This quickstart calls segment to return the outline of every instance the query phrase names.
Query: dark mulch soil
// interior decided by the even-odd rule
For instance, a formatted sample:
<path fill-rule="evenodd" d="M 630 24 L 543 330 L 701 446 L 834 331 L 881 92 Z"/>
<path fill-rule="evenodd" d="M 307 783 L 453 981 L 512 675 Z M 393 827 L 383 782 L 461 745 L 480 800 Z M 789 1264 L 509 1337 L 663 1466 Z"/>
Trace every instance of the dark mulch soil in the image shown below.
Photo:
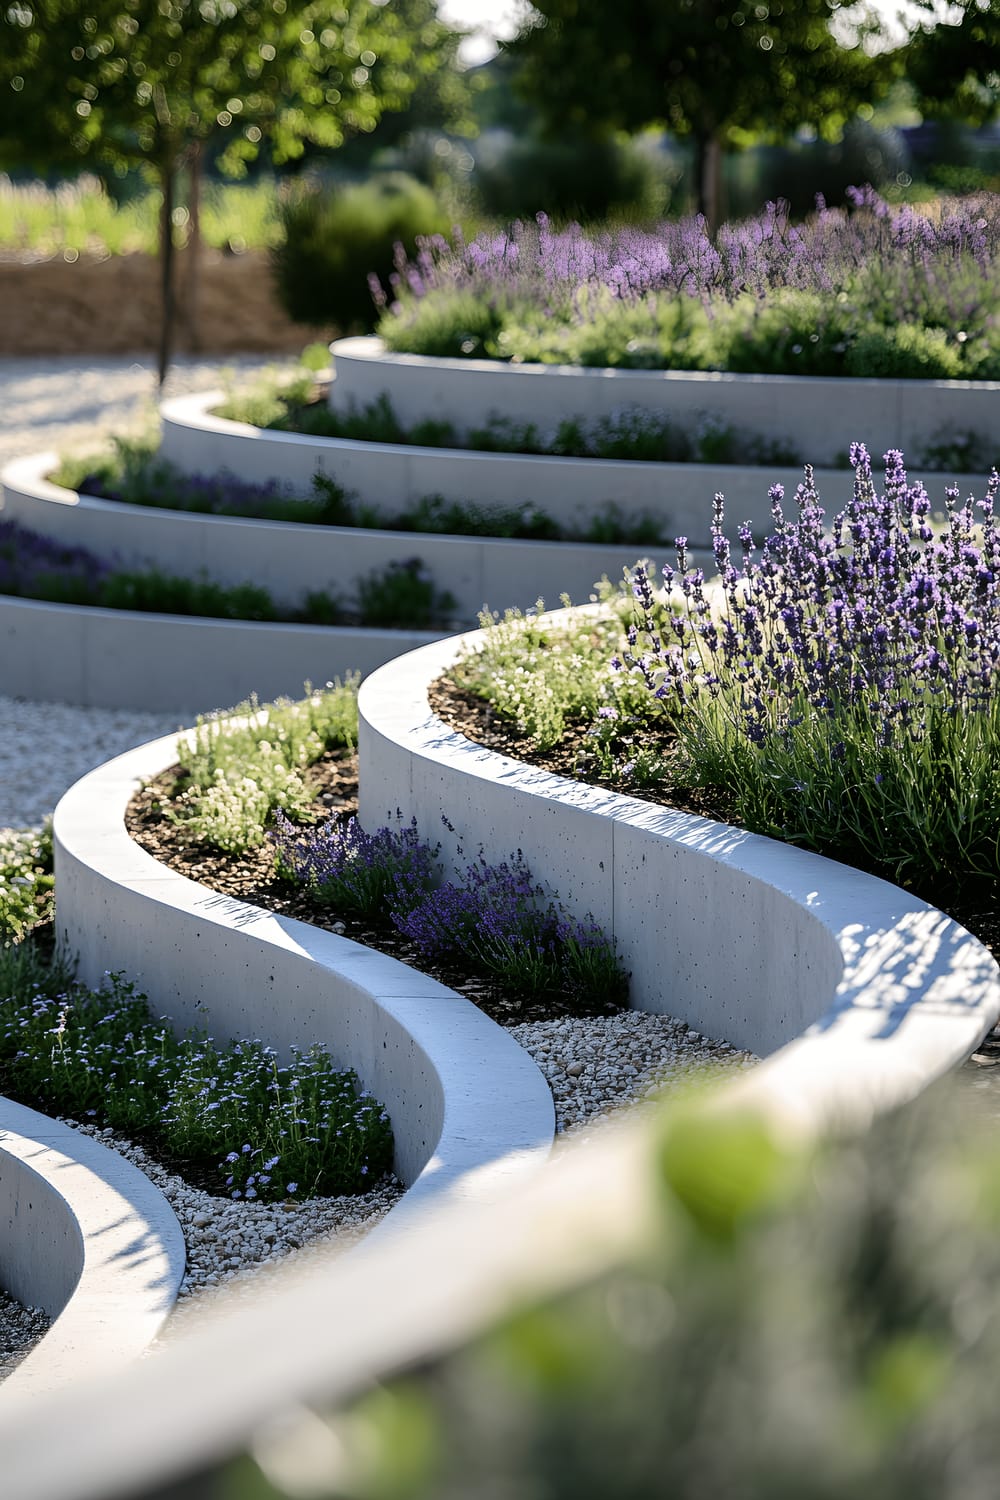
<path fill-rule="evenodd" d="M 136 841 L 165 865 L 220 892 L 342 934 L 358 942 L 372 946 L 418 968 L 466 996 L 498 1022 L 505 1025 L 595 1011 L 584 1009 L 572 994 L 555 993 L 531 1002 L 507 994 L 491 979 L 470 975 L 468 969 L 419 960 L 412 946 L 402 938 L 389 921 L 361 919 L 320 904 L 303 887 L 275 877 L 271 844 L 234 856 L 185 840 L 181 829 L 167 817 L 164 809 L 177 785 L 178 767 L 173 767 L 134 795 L 127 812 L 126 827 Z M 310 779 L 316 790 L 316 812 L 346 817 L 357 810 L 358 769 L 356 754 L 332 752 L 310 769 Z M 621 1007 L 609 1005 L 606 1014 Z"/>

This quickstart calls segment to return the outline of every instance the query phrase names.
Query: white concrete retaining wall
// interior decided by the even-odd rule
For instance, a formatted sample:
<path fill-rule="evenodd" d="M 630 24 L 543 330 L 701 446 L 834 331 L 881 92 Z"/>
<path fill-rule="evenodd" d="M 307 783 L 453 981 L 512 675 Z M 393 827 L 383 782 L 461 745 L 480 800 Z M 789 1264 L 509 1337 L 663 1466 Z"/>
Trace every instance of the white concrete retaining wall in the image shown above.
<path fill-rule="evenodd" d="M 219 1039 L 262 1036 L 280 1050 L 322 1042 L 338 1062 L 354 1068 L 362 1082 L 389 1110 L 396 1141 L 396 1170 L 410 1190 L 386 1222 L 398 1228 L 445 1193 L 484 1199 L 539 1167 L 553 1139 L 554 1113 L 549 1088 L 534 1063 L 501 1028 L 465 999 L 412 967 L 334 934 L 212 892 L 160 864 L 129 837 L 122 821 L 128 801 L 139 785 L 176 762 L 176 738 L 166 737 L 118 758 L 79 781 L 60 801 L 54 817 L 57 940 L 68 955 L 78 957 L 80 978 L 94 984 L 108 968 L 122 969 L 147 993 L 157 1014 L 166 1014 L 177 1029 L 208 1027 Z"/>
<path fill-rule="evenodd" d="M 300 696 L 305 681 L 320 685 L 353 669 L 365 674 L 395 655 L 434 638 L 432 633 L 233 621 L 70 606 L 0 595 L 0 693 L 36 701 L 195 714 L 230 706 L 256 693 L 262 701 L 282 695 Z"/>
<path fill-rule="evenodd" d="M 580 917 L 589 912 L 615 940 L 632 978 L 632 1003 L 640 1009 L 677 1015 L 699 1029 L 774 1058 L 747 1080 L 746 1093 L 813 1130 L 842 1117 L 856 1121 L 909 1097 L 969 1054 L 1000 1013 L 1000 970 L 986 949 L 953 921 L 895 886 L 840 864 L 738 829 L 562 778 L 483 749 L 447 727 L 429 711 L 426 687 L 450 665 L 462 643 L 442 641 L 387 665 L 363 683 L 360 696 L 361 822 L 369 828 L 382 821 L 388 796 L 449 846 L 440 824 L 444 810 L 465 850 L 482 844 L 498 859 L 520 848 L 532 870 Z"/>
<path fill-rule="evenodd" d="M 482 608 L 532 607 L 540 596 L 554 604 L 565 592 L 576 602 L 587 601 L 595 583 L 605 575 L 616 582 L 639 555 L 651 550 L 633 545 L 595 545 L 408 533 L 214 516 L 119 503 L 69 491 L 44 479 L 56 462 L 55 455 L 40 455 L 10 463 L 3 473 L 2 516 L 65 544 L 86 547 L 103 557 L 120 559 L 123 566 L 152 566 L 189 575 L 201 569 L 218 582 L 235 585 L 250 580 L 268 589 L 277 602 L 297 606 L 308 591 L 327 590 L 349 602 L 360 577 L 419 556 L 438 589 L 450 591 L 456 600 L 455 621 L 474 625 Z M 672 550 L 665 547 L 658 552 L 665 561 Z"/>
<path fill-rule="evenodd" d="M 434 358 L 387 352 L 378 338 L 350 338 L 333 343 L 334 373 L 328 400 L 338 410 L 365 406 L 385 394 L 403 425 L 445 417 L 461 429 L 481 423 L 496 412 L 515 422 L 535 422 L 541 429 L 554 428 L 563 417 L 595 419 L 632 406 L 674 418 L 681 426 L 694 423 L 707 414 L 764 438 L 789 442 L 813 465 L 835 464 L 853 441 L 864 441 L 876 457 L 890 448 L 901 448 L 915 469 L 924 445 L 971 430 L 985 436 L 995 431 L 1000 382 L 855 379 L 675 371 L 637 371 Z"/>
<path fill-rule="evenodd" d="M 40 1397 L 65 1385 L 85 1382 L 111 1372 L 137 1358 L 153 1340 L 174 1303 L 184 1270 L 185 1250 L 181 1229 L 163 1194 L 130 1162 L 91 1138 L 11 1100 L 0 1098 L 0 1285 L 26 1305 L 41 1307 L 55 1322 L 43 1339 L 0 1387 L 0 1405 Z"/>
<path fill-rule="evenodd" d="M 307 496 L 317 471 L 334 479 L 358 499 L 388 516 L 412 502 L 431 495 L 484 507 L 536 504 L 562 526 L 578 529 L 610 503 L 630 514 L 648 512 L 660 518 L 667 536 L 687 535 L 692 543 L 709 544 L 714 493 L 725 492 L 729 516 L 763 530 L 771 523 L 767 487 L 781 481 L 792 491 L 802 478 L 801 468 L 655 463 L 499 453 L 319 438 L 252 427 L 212 415 L 224 396 L 217 392 L 169 400 L 162 405 L 162 455 L 185 473 L 213 473 L 225 468 L 248 483 L 276 480 Z M 852 476 L 847 470 L 833 470 L 822 479 L 839 505 L 849 496 Z"/>

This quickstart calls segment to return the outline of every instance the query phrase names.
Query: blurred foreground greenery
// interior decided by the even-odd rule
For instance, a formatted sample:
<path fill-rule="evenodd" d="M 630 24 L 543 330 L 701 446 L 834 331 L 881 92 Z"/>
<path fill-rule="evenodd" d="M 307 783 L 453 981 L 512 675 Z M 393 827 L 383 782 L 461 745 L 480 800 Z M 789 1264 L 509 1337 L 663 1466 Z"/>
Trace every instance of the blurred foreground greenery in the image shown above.
<path fill-rule="evenodd" d="M 183 1491 L 217 1500 L 271 1500 L 326 1496 L 365 1500 L 598 1500 L 669 1496 L 673 1500 L 841 1500 L 859 1495 L 887 1500 L 993 1500 L 1000 1466 L 994 1387 L 1000 1367 L 1000 1140 L 940 1085 L 928 1099 L 878 1123 L 865 1139 L 800 1153 L 781 1149 L 756 1122 L 672 1111 L 657 1128 L 648 1185 L 658 1207 L 655 1233 L 593 1284 L 519 1314 L 463 1349 L 370 1393 L 347 1413 L 306 1413 L 259 1439 L 252 1452 Z"/>

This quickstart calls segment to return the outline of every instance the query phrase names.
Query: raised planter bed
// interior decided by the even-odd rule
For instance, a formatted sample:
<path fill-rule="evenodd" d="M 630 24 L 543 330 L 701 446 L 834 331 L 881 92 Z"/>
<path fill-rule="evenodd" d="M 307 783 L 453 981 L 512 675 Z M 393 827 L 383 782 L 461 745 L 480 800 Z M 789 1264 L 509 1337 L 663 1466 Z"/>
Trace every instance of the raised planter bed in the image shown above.
<path fill-rule="evenodd" d="M 520 847 L 537 878 L 552 885 L 579 916 L 588 912 L 616 939 L 623 962 L 632 972 L 632 1002 L 638 1008 L 677 1015 L 698 1028 L 770 1058 L 738 1086 L 742 1094 L 806 1130 L 821 1130 L 835 1120 L 863 1123 L 871 1114 L 899 1104 L 969 1055 L 1000 1013 L 1000 971 L 987 949 L 953 921 L 894 885 L 810 853 L 728 826 L 552 775 L 474 745 L 430 713 L 426 687 L 454 661 L 460 641 L 438 642 L 380 670 L 363 685 L 359 701 L 360 821 L 370 827 L 380 820 L 387 787 L 422 827 L 439 829 L 442 808 L 466 847 Z M 458 858 L 441 833 L 444 857 Z"/>
<path fill-rule="evenodd" d="M 687 422 L 709 414 L 761 438 L 791 443 L 815 466 L 840 462 L 852 441 L 864 441 L 874 454 L 898 446 L 913 461 L 928 442 L 969 430 L 989 435 L 993 430 L 1000 382 L 857 379 L 677 371 L 645 371 L 506 363 L 491 360 L 441 359 L 388 352 L 377 337 L 342 339 L 331 345 L 335 375 L 328 398 L 333 409 L 360 408 L 387 394 L 397 416 L 406 426 L 445 414 L 460 427 L 479 424 L 498 411 L 514 422 L 533 422 L 544 429 L 569 416 L 592 420 L 631 406 Z"/>
<path fill-rule="evenodd" d="M 108 1374 L 136 1359 L 154 1339 L 174 1303 L 184 1271 L 185 1253 L 182 1231 L 165 1197 L 134 1165 L 96 1141 L 25 1106 L 0 1097 L 0 1284 L 25 1304 L 42 1308 L 55 1322 L 42 1340 L 0 1387 L 0 1402 L 4 1407 L 23 1398 L 37 1399 L 67 1385 Z"/>
<path fill-rule="evenodd" d="M 349 596 L 358 578 L 419 555 L 438 589 L 448 591 L 455 597 L 457 619 L 473 625 L 484 606 L 530 608 L 540 596 L 555 601 L 564 591 L 577 601 L 586 600 L 602 575 L 616 581 L 642 550 L 634 544 L 600 545 L 397 532 L 216 516 L 123 503 L 75 493 L 44 478 L 56 465 L 55 455 L 45 454 L 12 462 L 3 472 L 3 516 L 64 544 L 84 546 L 104 556 L 117 556 L 125 566 L 141 565 L 188 573 L 202 568 L 211 578 L 234 585 L 249 578 L 266 588 L 278 602 L 291 603 L 313 589 Z M 360 643 L 361 670 L 380 664 L 389 655 Z M 323 680 L 351 663 L 320 669 Z M 285 450 L 279 448 L 269 459 L 280 467 Z M 380 496 L 396 493 L 379 483 Z M 310 479 L 303 479 L 300 489 L 307 493 Z M 222 693 L 214 702 L 233 701 Z M 354 632 L 360 640 L 373 632 Z M 410 649 L 411 638 L 397 648 Z"/>
<path fill-rule="evenodd" d="M 167 1015 L 178 1029 L 207 1026 L 222 1036 L 263 1036 L 280 1050 L 322 1042 L 339 1063 L 350 1067 L 390 1112 L 396 1143 L 396 1171 L 410 1190 L 384 1222 L 397 1227 L 445 1192 L 484 1199 L 542 1164 L 554 1138 L 554 1112 L 550 1092 L 538 1068 L 504 1031 L 460 995 L 405 964 L 340 936 L 221 895 L 164 867 L 130 838 L 124 827 L 124 811 L 132 792 L 176 761 L 176 738 L 168 736 L 116 759 L 82 779 L 60 800 L 54 819 L 58 942 L 77 962 L 82 981 L 97 983 L 108 968 L 122 969 L 140 983 L 156 1011 Z"/>
<path fill-rule="evenodd" d="M 505 850 L 515 840 L 564 896 L 602 915 L 610 901 L 620 942 L 637 928 L 650 955 L 634 976 L 641 1005 L 700 1003 L 703 1025 L 713 1004 L 778 1052 L 716 1098 L 760 1110 L 794 1134 L 865 1125 L 873 1114 L 910 1097 L 972 1048 L 1000 1010 L 1000 974 L 986 951 L 946 917 L 885 883 L 769 840 L 553 777 L 467 743 L 432 716 L 425 686 L 455 655 L 454 640 L 425 650 L 376 674 L 362 690 L 362 793 L 377 811 L 388 793 L 411 806 L 445 807 L 467 838 L 493 834 Z M 466 1340 L 522 1300 L 585 1282 L 644 1233 L 652 1138 L 633 1126 L 586 1145 L 558 1170 L 528 1184 L 513 1198 L 487 1206 L 447 1205 L 401 1243 L 384 1240 L 352 1263 L 287 1279 L 273 1301 L 237 1309 L 136 1374 L 41 1408 L 24 1427 L 0 1420 L 5 1459 L 24 1500 L 73 1500 L 157 1492 L 247 1445 L 274 1416 L 295 1404 L 341 1401 L 385 1377 Z M 112 1440 L 99 1419 L 111 1403 L 118 1419 Z M 57 1447 L 40 1441 L 54 1421 L 66 1441 Z M 336 1338 L 317 1340 L 316 1327 L 336 1329 Z"/>
<path fill-rule="evenodd" d="M 0 693 L 35 701 L 196 714 L 240 701 L 255 693 L 262 700 L 301 693 L 303 682 L 323 683 L 352 669 L 365 673 L 406 650 L 434 639 L 434 633 L 224 620 L 73 606 L 0 595 Z"/>

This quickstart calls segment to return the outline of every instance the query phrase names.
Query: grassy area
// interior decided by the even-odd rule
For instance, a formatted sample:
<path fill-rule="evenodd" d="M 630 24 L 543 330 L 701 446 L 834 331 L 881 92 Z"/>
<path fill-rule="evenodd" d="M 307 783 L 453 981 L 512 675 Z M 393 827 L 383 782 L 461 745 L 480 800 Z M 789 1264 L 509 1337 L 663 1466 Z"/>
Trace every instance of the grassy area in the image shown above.
<path fill-rule="evenodd" d="M 67 252 L 103 254 L 152 253 L 156 251 L 161 194 L 153 190 L 119 207 L 96 178 L 87 175 L 51 188 L 40 182 L 17 184 L 0 174 L 0 250 L 45 255 Z M 217 249 L 227 245 L 239 250 L 265 249 L 275 244 L 279 237 L 276 184 L 270 179 L 251 184 L 211 184 L 205 187 L 201 212 L 201 232 L 204 243 Z M 185 243 L 188 230 L 187 210 L 182 208 L 176 212 L 178 242 Z"/>

